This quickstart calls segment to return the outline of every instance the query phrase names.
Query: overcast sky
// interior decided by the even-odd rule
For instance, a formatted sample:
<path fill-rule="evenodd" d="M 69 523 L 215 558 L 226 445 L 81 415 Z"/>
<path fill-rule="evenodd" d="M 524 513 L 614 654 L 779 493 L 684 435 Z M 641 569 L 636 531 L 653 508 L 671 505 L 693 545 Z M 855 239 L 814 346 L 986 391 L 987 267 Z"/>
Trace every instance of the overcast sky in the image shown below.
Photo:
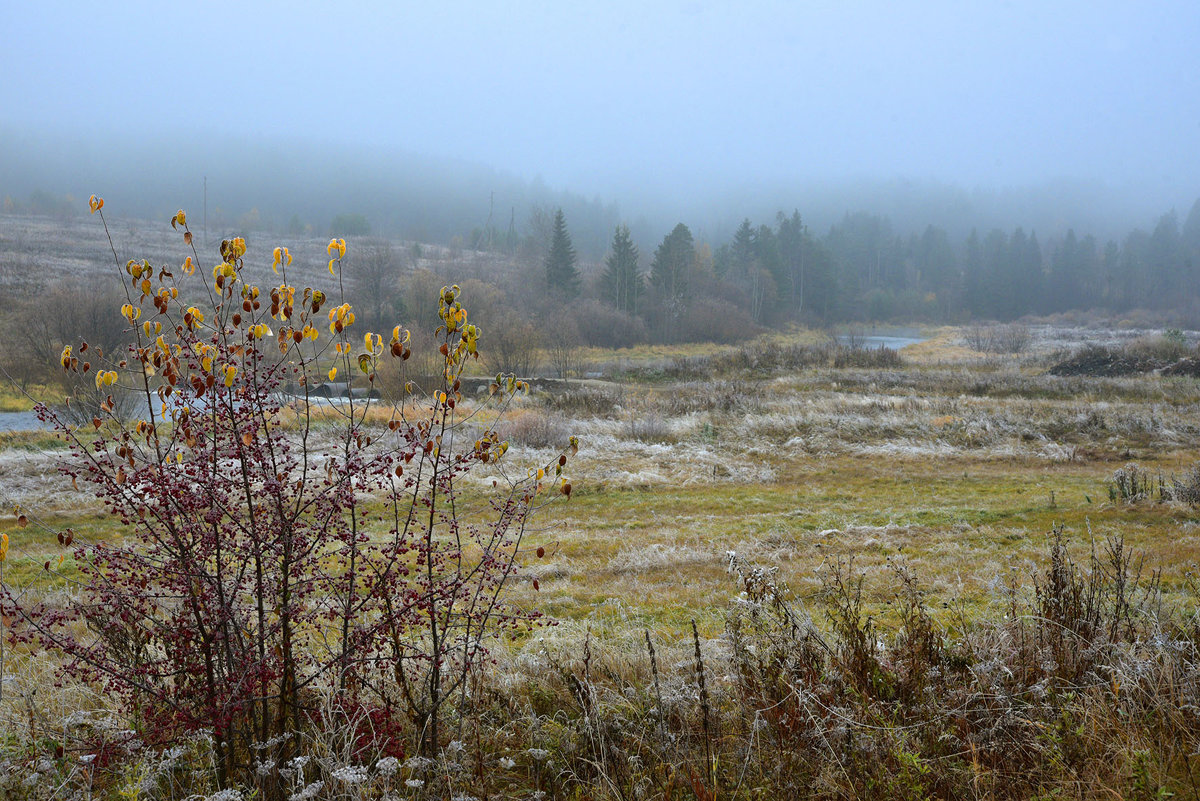
<path fill-rule="evenodd" d="M 257 139 L 323 141 L 476 161 L 573 191 L 617 199 L 634 192 L 692 192 L 728 184 L 796 178 L 909 177 L 1000 188 L 1063 177 L 1098 180 L 1161 196 L 1163 208 L 1200 195 L 1200 3 L 1015 0 L 1011 2 L 769 2 L 519 2 L 192 2 L 0 2 L 0 128 L 68 133 L 128 131 L 131 136 L 234 134 Z"/>

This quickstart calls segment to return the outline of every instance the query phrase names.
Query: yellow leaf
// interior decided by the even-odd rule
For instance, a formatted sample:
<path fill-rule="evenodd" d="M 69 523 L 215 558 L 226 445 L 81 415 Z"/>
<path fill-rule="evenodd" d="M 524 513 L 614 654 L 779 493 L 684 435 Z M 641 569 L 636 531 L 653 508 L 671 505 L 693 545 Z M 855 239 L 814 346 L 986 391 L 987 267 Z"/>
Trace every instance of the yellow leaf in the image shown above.
<path fill-rule="evenodd" d="M 335 380 L 338 370 L 336 366 L 330 369 L 327 375 L 329 381 Z"/>

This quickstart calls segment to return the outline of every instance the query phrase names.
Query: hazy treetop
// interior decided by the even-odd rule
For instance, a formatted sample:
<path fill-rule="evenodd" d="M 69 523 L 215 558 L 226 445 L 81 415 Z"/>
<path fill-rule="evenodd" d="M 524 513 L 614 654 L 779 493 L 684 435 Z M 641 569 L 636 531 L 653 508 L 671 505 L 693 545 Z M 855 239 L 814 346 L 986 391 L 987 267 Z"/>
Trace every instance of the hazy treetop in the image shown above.
<path fill-rule="evenodd" d="M 1200 77 L 1194 50 L 1200 38 L 1200 5 L 1193 0 L 1134 2 L 802 2 L 460 2 L 221 2 L 4 3 L 0 9 L 5 44 L 0 53 L 0 131 L 96 132 L 162 137 L 237 133 L 251 138 L 339 143 L 482 162 L 590 195 L 665 194 L 761 181 L 902 176 L 1002 188 L 1063 177 L 1099 181 L 1155 195 L 1158 203 L 1190 203 L 1200 186 Z"/>

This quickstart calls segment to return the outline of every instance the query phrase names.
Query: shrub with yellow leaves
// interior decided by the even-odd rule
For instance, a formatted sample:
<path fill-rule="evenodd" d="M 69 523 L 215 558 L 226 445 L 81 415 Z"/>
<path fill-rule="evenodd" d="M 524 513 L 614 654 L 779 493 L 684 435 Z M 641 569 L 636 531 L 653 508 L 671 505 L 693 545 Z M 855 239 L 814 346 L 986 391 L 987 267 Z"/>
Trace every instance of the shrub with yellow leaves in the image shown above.
<path fill-rule="evenodd" d="M 201 261 L 182 209 L 170 219 L 189 251 L 179 272 L 141 259 L 115 263 L 127 296 L 120 310 L 133 342 L 127 352 L 80 363 L 84 344 L 64 347 L 58 362 L 67 373 L 94 371 L 98 391 L 122 389 L 141 398 L 143 413 L 125 420 L 109 395 L 88 428 L 75 428 L 40 406 L 39 410 L 73 446 L 61 470 L 70 481 L 88 484 L 126 529 L 119 543 L 59 539 L 76 554 L 79 590 L 70 599 L 30 605 L 8 595 L 24 641 L 60 655 L 64 672 L 109 686 L 121 699 L 136 728 L 161 743 L 194 731 L 211 732 L 216 781 L 223 788 L 251 780 L 272 798 L 281 794 L 280 775 L 251 765 L 283 765 L 296 741 L 286 736 L 321 724 L 321 709 L 334 708 L 387 734 L 386 743 L 363 731 L 355 747 L 379 752 L 436 754 L 443 744 L 442 720 L 482 662 L 490 637 L 540 620 L 539 612 L 507 605 L 504 590 L 519 571 L 528 522 L 541 504 L 571 492 L 562 471 L 577 443 L 534 474 L 508 479 L 497 466 L 508 448 L 491 423 L 467 436 L 464 427 L 481 409 L 463 407 L 462 372 L 479 354 L 482 336 L 463 306 L 460 287 L 444 287 L 439 294 L 440 383 L 423 402 L 391 404 L 385 429 L 371 427 L 379 401 L 352 393 L 338 409 L 345 426 L 334 444 L 315 451 L 311 434 L 321 377 L 372 388 L 383 360 L 408 361 L 410 332 L 397 324 L 388 338 L 373 332 L 354 333 L 354 309 L 319 289 L 289 284 L 292 255 L 280 246 L 272 252 L 271 271 L 280 283 L 268 289 L 254 283 L 242 237 L 221 242 L 218 263 L 191 282 Z M 498 375 L 485 401 L 501 413 L 527 385 L 514 375 Z M 465 475 L 484 467 L 497 471 L 482 503 L 462 503 Z M 347 254 L 347 242 L 335 238 L 327 247 L 333 274 Z M 546 492 L 543 477 L 558 476 L 558 493 Z M 93 196 L 88 206 L 103 219 L 103 200 Z M 317 324 L 325 313 L 328 335 Z"/>

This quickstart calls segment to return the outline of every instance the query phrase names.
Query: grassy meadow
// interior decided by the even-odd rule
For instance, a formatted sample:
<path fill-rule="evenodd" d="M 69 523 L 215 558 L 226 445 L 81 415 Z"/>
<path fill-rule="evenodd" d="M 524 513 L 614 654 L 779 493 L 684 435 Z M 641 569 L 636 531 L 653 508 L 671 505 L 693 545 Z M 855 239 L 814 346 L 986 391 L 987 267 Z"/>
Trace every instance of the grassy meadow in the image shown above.
<path fill-rule="evenodd" d="M 454 740 L 435 764 L 346 750 L 344 733 L 303 734 L 312 765 L 291 770 L 292 797 L 661 798 L 1109 798 L 1197 797 L 1200 683 L 1195 572 L 1200 561 L 1200 512 L 1170 488 L 1186 481 L 1200 451 L 1200 383 L 1186 376 L 1058 377 L 1047 372 L 1080 334 L 1038 327 L 1031 349 L 1012 356 L 983 355 L 967 346 L 962 329 L 944 326 L 901 352 L 845 352 L 810 331 L 780 334 L 741 346 L 579 351 L 580 379 L 533 391 L 513 405 L 499 429 L 512 445 L 501 469 L 519 473 L 548 460 L 575 434 L 581 447 L 569 470 L 574 493 L 540 513 L 526 541 L 546 548 L 510 590 L 515 603 L 544 611 L 554 622 L 504 641 L 458 708 Z M 126 797 L 202 797 L 216 793 L 197 742 L 99 770 L 79 759 L 119 726 L 97 688 L 58 686 L 46 662 L 7 647 L 0 713 L 0 748 L 10 797 L 90 793 Z M 12 543 L 3 580 L 37 596 L 71 591 L 72 564 L 52 532 L 71 528 L 77 539 L 117 539 L 122 532 L 97 504 L 54 473 L 63 445 L 47 433 L 4 433 L 0 440 L 5 495 L 33 522 L 22 529 L 12 514 L 0 520 Z M 1139 466 L 1133 494 L 1113 477 L 1132 462 Z M 356 765 L 366 770 L 357 781 L 342 781 Z M 63 558 L 56 575 L 43 566 Z"/>

